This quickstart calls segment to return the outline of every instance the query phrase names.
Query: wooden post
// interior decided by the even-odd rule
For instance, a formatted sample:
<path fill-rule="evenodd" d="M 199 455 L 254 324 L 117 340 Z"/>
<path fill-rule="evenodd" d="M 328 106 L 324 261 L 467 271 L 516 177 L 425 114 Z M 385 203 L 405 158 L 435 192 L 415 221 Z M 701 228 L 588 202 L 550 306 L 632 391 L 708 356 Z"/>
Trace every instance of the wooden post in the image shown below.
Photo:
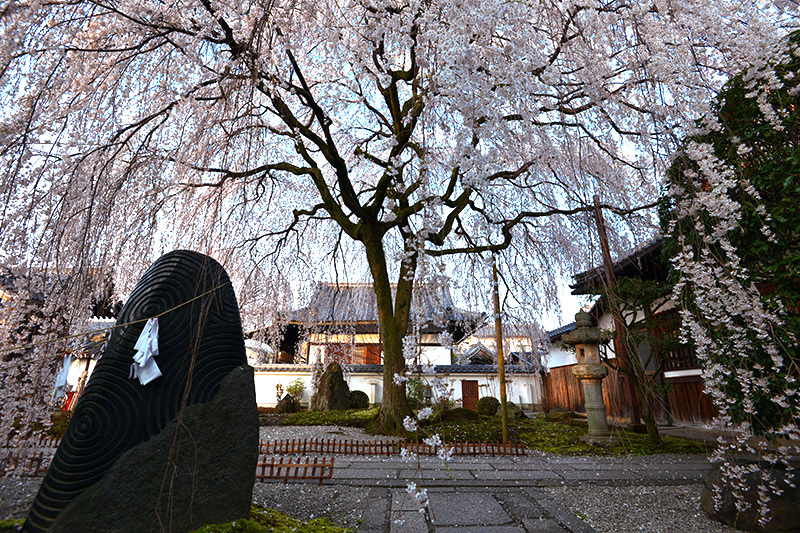
<path fill-rule="evenodd" d="M 508 444 L 509 440 L 508 415 L 507 408 L 506 385 L 504 362 L 502 324 L 500 310 L 499 289 L 498 272 L 495 255 L 493 253 L 492 258 L 493 280 L 493 295 L 495 319 L 496 340 L 498 359 L 498 365 L 500 388 L 501 416 L 502 432 L 503 442 Z"/>
<path fill-rule="evenodd" d="M 603 263 L 607 286 L 607 298 L 611 308 L 616 334 L 614 341 L 615 349 L 621 368 L 631 371 L 625 357 L 629 356 L 625 340 L 625 333 L 616 293 L 616 281 L 613 269 L 607 235 L 598 195 L 593 195 L 595 215 L 603 259 Z M 627 403 L 631 408 L 631 424 L 640 424 L 640 408 L 637 395 L 630 376 L 622 372 L 624 387 Z"/>

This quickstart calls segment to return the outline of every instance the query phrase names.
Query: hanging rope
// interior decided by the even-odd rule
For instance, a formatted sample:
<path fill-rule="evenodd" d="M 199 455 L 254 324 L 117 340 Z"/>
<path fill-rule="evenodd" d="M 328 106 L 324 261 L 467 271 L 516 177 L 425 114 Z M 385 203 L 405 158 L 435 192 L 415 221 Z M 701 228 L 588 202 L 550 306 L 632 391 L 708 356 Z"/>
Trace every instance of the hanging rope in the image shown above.
<path fill-rule="evenodd" d="M 92 333 L 103 332 L 107 332 L 113 329 L 145 322 L 151 318 L 159 318 L 167 314 L 206 296 L 232 283 L 228 281 L 201 294 L 193 298 L 164 311 L 154 316 L 141 319 L 121 324 L 78 333 L 25 345 L 17 346 L 0 350 L 0 355 L 20 350 L 25 350 L 57 342 L 85 336 Z M 52 356 L 44 356 L 42 357 L 27 360 L 0 367 L 0 371 L 7 370 L 46 359 Z"/>

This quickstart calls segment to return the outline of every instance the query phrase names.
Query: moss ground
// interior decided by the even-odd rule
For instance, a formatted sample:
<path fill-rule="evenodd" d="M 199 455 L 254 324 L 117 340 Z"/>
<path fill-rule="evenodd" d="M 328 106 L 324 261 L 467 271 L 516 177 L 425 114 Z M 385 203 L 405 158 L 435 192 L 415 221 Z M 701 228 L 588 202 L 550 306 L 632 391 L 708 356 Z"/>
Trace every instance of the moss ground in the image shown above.
<path fill-rule="evenodd" d="M 561 420 L 548 420 L 544 417 L 509 420 L 509 433 L 512 442 L 521 442 L 531 449 L 566 455 L 599 455 L 610 456 L 664 454 L 683 454 L 706 453 L 710 451 L 705 444 L 685 439 L 662 436 L 664 446 L 658 447 L 651 446 L 647 435 L 623 430 L 613 430 L 612 433 L 620 439 L 620 445 L 611 447 L 592 446 L 582 443 L 579 439 L 588 433 L 586 421 L 574 420 L 568 417 Z M 499 417 L 481 416 L 478 421 L 454 420 L 434 421 L 423 426 L 420 431 L 426 435 L 437 433 L 446 441 L 460 440 L 471 441 L 502 441 L 502 429 Z"/>
<path fill-rule="evenodd" d="M 204 526 L 193 533 L 287 533 L 291 532 L 298 533 L 351 533 L 350 529 L 338 527 L 325 519 L 316 519 L 306 522 L 294 519 L 282 513 L 256 505 L 252 505 L 250 518 L 223 524 Z"/>
<path fill-rule="evenodd" d="M 521 442 L 531 449 L 567 455 L 602 455 L 606 456 L 668 454 L 701 454 L 710 452 L 707 445 L 691 440 L 662 436 L 664 443 L 660 448 L 652 446 L 647 435 L 619 429 L 611 432 L 620 439 L 620 446 L 600 447 L 584 444 L 578 439 L 588 433 L 585 420 L 562 413 L 558 415 L 509 420 L 510 437 L 513 442 Z M 419 434 L 420 439 L 437 433 L 446 441 L 460 440 L 471 441 L 494 441 L 503 440 L 500 417 L 479 415 L 471 411 L 469 417 L 459 416 L 463 410 L 456 409 L 436 414 L 421 426 Z M 299 412 L 282 418 L 279 423 L 285 425 L 334 425 L 362 427 L 377 414 L 378 408 L 362 410 L 350 410 L 323 412 Z"/>
<path fill-rule="evenodd" d="M 288 415 L 279 421 L 280 425 L 335 425 L 355 427 L 364 427 L 378 414 L 379 408 L 373 408 L 371 409 L 353 409 L 323 412 L 307 411 L 298 412 Z"/>

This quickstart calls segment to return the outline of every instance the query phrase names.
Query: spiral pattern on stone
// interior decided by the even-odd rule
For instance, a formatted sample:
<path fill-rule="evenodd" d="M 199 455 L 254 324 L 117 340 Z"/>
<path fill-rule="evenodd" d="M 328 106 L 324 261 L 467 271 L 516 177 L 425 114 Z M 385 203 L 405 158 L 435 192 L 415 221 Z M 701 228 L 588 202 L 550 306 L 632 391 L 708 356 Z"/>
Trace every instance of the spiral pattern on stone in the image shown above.
<path fill-rule="evenodd" d="M 46 531 L 61 511 L 90 486 L 100 480 L 121 454 L 163 430 L 168 423 L 177 418 L 182 406 L 211 401 L 225 376 L 235 368 L 246 364 L 243 334 L 236 297 L 227 274 L 221 266 L 210 257 L 192 251 L 175 251 L 164 255 L 149 268 L 137 285 L 118 317 L 117 325 L 110 335 L 105 352 L 93 371 L 27 517 L 24 527 L 25 531 Z M 154 358 L 162 373 L 161 377 L 142 387 L 136 378 L 129 377 L 135 345 L 147 319 L 159 315 L 159 354 Z"/>

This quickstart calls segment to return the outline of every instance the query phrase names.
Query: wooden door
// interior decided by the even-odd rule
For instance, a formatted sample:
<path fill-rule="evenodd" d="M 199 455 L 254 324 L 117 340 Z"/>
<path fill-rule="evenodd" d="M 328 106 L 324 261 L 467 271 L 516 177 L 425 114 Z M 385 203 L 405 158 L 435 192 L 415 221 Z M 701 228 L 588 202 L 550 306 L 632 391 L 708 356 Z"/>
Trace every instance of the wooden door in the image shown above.
<path fill-rule="evenodd" d="M 462 404 L 465 409 L 475 410 L 477 409 L 478 395 L 478 380 L 462 380 Z"/>

